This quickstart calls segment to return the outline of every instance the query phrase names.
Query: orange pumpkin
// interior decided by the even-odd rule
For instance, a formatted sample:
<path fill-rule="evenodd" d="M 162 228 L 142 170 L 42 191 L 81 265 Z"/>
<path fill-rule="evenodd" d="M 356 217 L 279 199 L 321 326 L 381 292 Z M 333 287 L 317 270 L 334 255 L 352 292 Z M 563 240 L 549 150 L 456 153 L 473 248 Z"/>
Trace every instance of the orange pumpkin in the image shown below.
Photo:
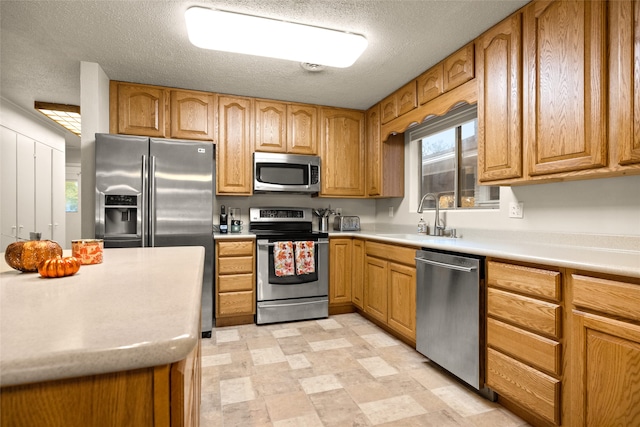
<path fill-rule="evenodd" d="M 29 241 L 20 241 L 9 244 L 6 249 L 5 254 L 5 260 L 10 267 L 25 272 L 34 272 L 38 271 L 38 265 L 43 261 L 50 258 L 54 258 L 58 256 L 62 256 L 63 252 L 61 247 L 57 242 L 48 240 L 33 240 Z"/>
<path fill-rule="evenodd" d="M 43 261 L 38 267 L 38 271 L 41 276 L 47 278 L 53 278 L 69 276 L 74 274 L 79 270 L 81 263 L 76 257 L 64 257 L 66 258 L 57 257 Z"/>

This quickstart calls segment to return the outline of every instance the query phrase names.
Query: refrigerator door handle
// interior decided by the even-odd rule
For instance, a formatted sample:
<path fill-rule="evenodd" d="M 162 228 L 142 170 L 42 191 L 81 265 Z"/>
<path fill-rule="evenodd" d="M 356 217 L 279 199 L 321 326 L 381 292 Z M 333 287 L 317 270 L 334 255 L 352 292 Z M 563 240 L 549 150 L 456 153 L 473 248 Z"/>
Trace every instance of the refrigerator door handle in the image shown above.
<path fill-rule="evenodd" d="M 156 169 L 156 156 L 150 156 L 150 165 L 149 188 L 150 205 L 149 210 L 149 220 L 150 228 L 149 232 L 150 236 L 150 246 L 155 248 L 155 241 L 156 209 L 156 204 L 155 200 L 156 196 L 156 183 L 155 179 Z"/>
<path fill-rule="evenodd" d="M 149 175 L 148 172 L 148 166 L 147 155 L 142 154 L 142 189 L 141 212 L 142 212 L 141 219 L 141 239 L 142 247 L 147 247 L 147 240 L 148 202 L 148 189 L 146 185 L 145 185 L 148 180 Z"/>

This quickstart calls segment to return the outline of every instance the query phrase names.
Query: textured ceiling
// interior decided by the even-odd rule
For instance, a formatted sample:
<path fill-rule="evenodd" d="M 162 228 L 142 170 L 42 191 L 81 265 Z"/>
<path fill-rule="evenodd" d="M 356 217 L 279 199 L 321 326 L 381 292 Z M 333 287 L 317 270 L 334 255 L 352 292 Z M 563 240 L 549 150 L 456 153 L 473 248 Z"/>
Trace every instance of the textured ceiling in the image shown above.
<path fill-rule="evenodd" d="M 34 100 L 80 105 L 80 61 L 99 63 L 110 79 L 223 93 L 361 109 L 366 109 L 468 42 L 525 4 L 528 0 L 313 0 L 163 1 L 87 1 L 14 1 L 0 0 L 0 96 L 28 110 L 33 109 Z M 346 69 L 326 68 L 322 73 L 309 73 L 295 62 L 202 50 L 189 44 L 184 23 L 184 10 L 195 5 L 280 19 L 363 34 L 369 41 L 368 48 L 352 67 Z"/>

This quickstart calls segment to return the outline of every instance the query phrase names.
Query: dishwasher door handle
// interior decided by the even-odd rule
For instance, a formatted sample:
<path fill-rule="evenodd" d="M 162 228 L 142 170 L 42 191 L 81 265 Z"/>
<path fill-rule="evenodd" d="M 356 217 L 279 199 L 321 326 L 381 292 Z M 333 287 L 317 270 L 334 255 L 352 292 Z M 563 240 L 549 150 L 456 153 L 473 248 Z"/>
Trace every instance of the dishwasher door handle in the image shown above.
<path fill-rule="evenodd" d="M 435 261 L 417 257 L 416 256 L 415 261 L 436 266 L 466 272 L 471 272 L 477 268 L 475 266 L 469 267 L 452 264 Z"/>

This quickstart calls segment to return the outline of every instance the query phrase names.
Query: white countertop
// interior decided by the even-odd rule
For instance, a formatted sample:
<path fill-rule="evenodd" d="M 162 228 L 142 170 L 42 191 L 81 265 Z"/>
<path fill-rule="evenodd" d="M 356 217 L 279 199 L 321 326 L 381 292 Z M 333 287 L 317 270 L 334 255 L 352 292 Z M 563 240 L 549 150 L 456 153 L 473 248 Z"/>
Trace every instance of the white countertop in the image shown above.
<path fill-rule="evenodd" d="M 439 237 L 408 233 L 404 233 L 400 230 L 381 226 L 372 226 L 371 228 L 356 232 L 329 232 L 330 237 L 349 236 L 376 240 L 403 245 L 502 258 L 510 260 L 542 264 L 553 266 L 639 278 L 640 278 L 640 238 L 632 236 L 608 236 L 578 234 L 486 231 L 476 231 L 463 234 L 461 238 Z"/>
<path fill-rule="evenodd" d="M 408 227 L 384 224 L 365 224 L 361 231 L 329 231 L 329 237 L 357 237 L 419 248 L 426 248 L 501 258 L 509 260 L 527 262 L 630 277 L 640 278 L 640 236 L 635 236 L 519 231 L 489 230 L 458 230 L 459 238 L 437 237 L 407 232 Z M 225 234 L 214 233 L 214 239 L 219 240 L 239 238 L 248 239 L 255 239 L 255 235 L 249 232 L 243 232 L 238 234 L 231 233 Z"/>
<path fill-rule="evenodd" d="M 169 364 L 185 358 L 196 344 L 201 334 L 200 326 L 201 294 L 204 263 L 204 247 L 166 247 L 149 248 L 105 249 L 103 264 L 83 265 L 74 276 L 51 279 L 41 278 L 38 273 L 22 273 L 7 267 L 2 253 L 0 264 L 0 385 L 4 386 L 112 372 Z"/>

